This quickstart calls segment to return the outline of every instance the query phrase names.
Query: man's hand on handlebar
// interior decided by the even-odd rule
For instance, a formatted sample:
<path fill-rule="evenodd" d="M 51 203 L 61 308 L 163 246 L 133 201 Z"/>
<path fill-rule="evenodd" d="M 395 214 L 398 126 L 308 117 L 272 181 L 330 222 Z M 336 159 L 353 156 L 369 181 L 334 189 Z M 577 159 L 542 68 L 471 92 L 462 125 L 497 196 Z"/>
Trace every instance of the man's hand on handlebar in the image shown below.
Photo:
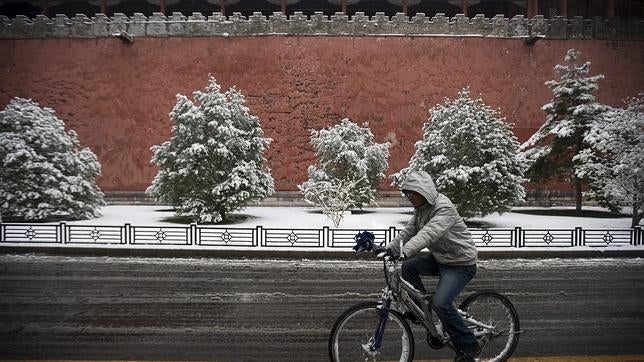
<path fill-rule="evenodd" d="M 379 258 L 383 258 L 388 261 L 394 261 L 402 259 L 401 254 L 397 252 L 394 248 L 388 248 L 381 246 L 374 246 L 373 248 L 373 252 L 375 256 Z"/>

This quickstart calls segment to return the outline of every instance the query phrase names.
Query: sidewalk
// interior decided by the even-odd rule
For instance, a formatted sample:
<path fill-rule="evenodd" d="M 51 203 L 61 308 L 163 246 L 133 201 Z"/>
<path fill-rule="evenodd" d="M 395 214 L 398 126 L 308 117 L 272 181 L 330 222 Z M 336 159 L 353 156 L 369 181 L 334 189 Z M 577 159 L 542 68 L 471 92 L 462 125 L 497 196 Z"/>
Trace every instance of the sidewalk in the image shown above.
<path fill-rule="evenodd" d="M 270 248 L 234 249 L 213 248 L 209 249 L 177 249 L 139 248 L 80 247 L 72 246 L 61 247 L 21 245 L 1 245 L 0 254 L 27 253 L 78 256 L 140 257 L 185 258 L 237 258 L 260 259 L 319 259 L 374 260 L 373 254 L 369 253 L 357 254 L 351 250 L 307 249 L 290 250 Z M 559 248 L 505 249 L 492 249 L 479 248 L 479 259 L 519 259 L 574 258 L 644 258 L 644 247 L 616 248 L 606 248 L 600 249 L 587 247 L 589 248 L 573 248 L 563 249 Z"/>

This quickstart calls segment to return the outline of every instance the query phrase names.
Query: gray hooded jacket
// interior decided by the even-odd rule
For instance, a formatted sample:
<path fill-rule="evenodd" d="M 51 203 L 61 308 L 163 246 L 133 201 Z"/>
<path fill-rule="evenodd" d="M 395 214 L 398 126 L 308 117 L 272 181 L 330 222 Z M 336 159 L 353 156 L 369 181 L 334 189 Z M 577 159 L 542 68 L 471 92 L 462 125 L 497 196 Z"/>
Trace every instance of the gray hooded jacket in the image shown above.
<path fill-rule="evenodd" d="M 419 253 L 422 249 L 427 248 L 439 263 L 449 265 L 472 265 L 477 263 L 477 250 L 469 230 L 448 197 L 438 192 L 430 175 L 423 171 L 411 171 L 402 184 L 401 189 L 414 191 L 420 193 L 428 202 L 415 209 L 413 217 L 401 232 L 388 246 L 400 251 L 407 257 L 412 257 Z M 399 249 L 402 243 L 402 250 Z"/>

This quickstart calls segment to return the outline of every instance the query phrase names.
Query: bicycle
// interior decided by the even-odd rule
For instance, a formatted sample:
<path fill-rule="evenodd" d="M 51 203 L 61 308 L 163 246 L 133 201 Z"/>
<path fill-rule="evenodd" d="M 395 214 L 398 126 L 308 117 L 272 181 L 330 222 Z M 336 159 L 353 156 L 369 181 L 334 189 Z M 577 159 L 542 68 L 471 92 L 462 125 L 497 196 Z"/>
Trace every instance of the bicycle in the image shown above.
<path fill-rule="evenodd" d="M 447 347 L 457 351 L 449 336 L 443 330 L 441 322 L 430 309 L 432 293 L 426 295 L 416 289 L 401 277 L 399 261 L 384 259 L 384 268 L 385 284 L 379 301 L 363 302 L 346 309 L 337 319 L 332 328 L 328 344 L 329 358 L 333 361 L 376 361 L 381 360 L 412 361 L 414 356 L 414 337 L 409 322 L 423 326 L 427 333 L 426 341 L 432 349 L 437 349 Z M 509 299 L 496 291 L 488 290 L 473 293 L 463 300 L 457 310 L 477 338 L 481 347 L 480 361 L 505 361 L 512 355 L 518 343 L 520 332 L 519 319 L 515 308 Z"/>

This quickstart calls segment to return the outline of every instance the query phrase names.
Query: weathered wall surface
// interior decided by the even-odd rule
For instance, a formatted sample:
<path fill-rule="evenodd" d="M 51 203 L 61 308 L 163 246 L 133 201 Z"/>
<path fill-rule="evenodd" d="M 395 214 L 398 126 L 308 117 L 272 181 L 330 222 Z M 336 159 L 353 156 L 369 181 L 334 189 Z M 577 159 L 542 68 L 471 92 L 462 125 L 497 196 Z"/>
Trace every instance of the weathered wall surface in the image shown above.
<path fill-rule="evenodd" d="M 208 74 L 212 74 L 225 90 L 234 84 L 246 97 L 248 106 L 259 118 L 267 136 L 274 139 L 267 156 L 278 190 L 292 190 L 307 177 L 306 168 L 315 161 L 309 142 L 309 131 L 332 125 L 344 117 L 360 122 L 369 122 L 378 142 L 392 142 L 389 174 L 405 167 L 414 150 L 414 143 L 421 138 L 421 127 L 428 118 L 428 109 L 467 86 L 512 123 L 519 138 L 524 141 L 545 119 L 540 107 L 551 99 L 551 92 L 543 83 L 555 77 L 553 66 L 562 62 L 567 48 L 581 49 L 583 60 L 592 60 L 591 73 L 605 75 L 598 93 L 599 102 L 619 106 L 622 99 L 644 90 L 644 41 L 634 41 L 544 39 L 529 47 L 521 39 L 470 37 L 352 36 L 271 36 L 207 37 L 138 37 L 132 45 L 114 38 L 0 39 L 0 106 L 4 107 L 14 96 L 30 98 L 55 110 L 68 126 L 78 132 L 80 140 L 97 154 L 104 169 L 98 184 L 105 190 L 145 190 L 156 173 L 149 148 L 168 139 L 171 125 L 168 115 L 178 93 L 187 95 L 206 86 Z"/>

